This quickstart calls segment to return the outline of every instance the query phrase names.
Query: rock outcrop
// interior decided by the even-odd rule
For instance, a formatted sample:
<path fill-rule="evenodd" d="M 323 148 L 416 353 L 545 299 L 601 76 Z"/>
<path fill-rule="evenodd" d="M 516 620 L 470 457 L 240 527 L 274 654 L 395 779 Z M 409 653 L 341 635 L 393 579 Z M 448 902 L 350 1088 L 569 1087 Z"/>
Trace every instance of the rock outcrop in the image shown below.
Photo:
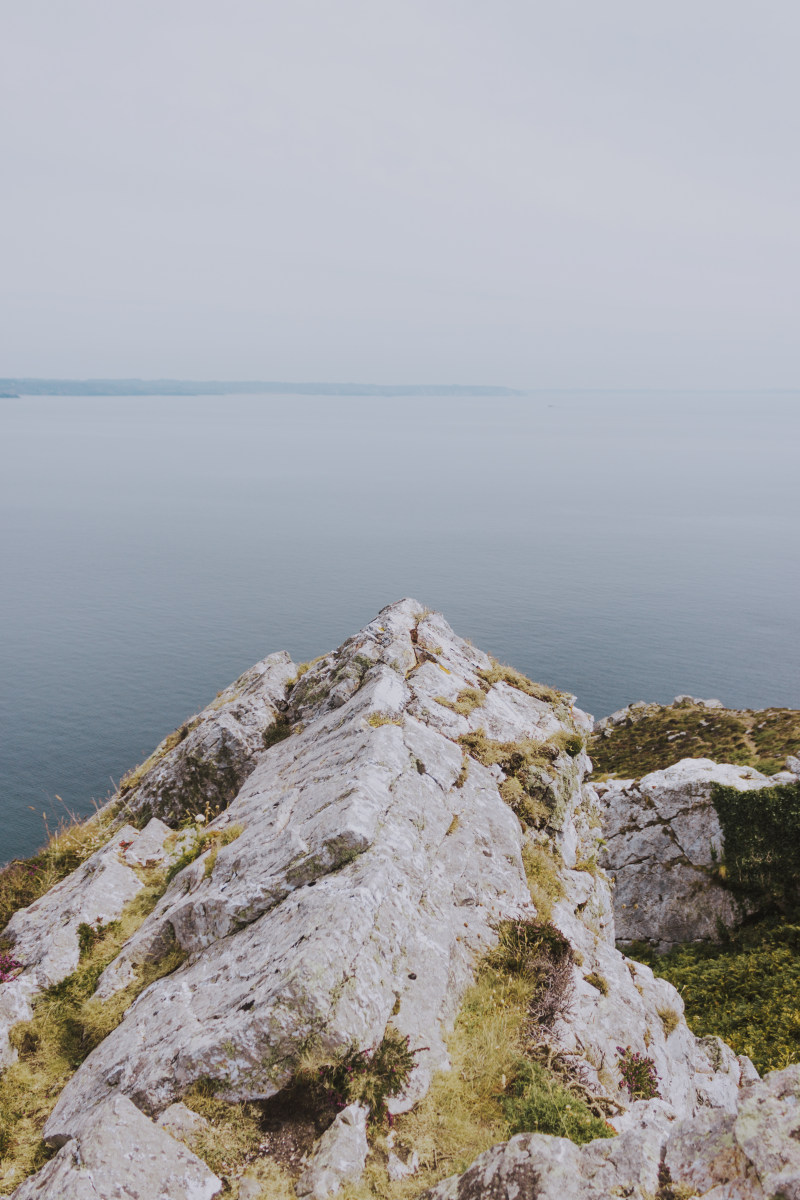
<path fill-rule="evenodd" d="M 222 1181 L 210 1171 L 204 1162 L 144 1115 L 135 1105 L 117 1093 L 99 1105 L 74 1125 L 73 1136 L 37 1175 L 24 1182 L 13 1192 L 16 1200 L 114 1200 L 118 1197 L 128 1200 L 210 1200 L 222 1190 Z"/>
<path fill-rule="evenodd" d="M 96 1000 L 111 1001 L 147 967 L 179 949 L 181 965 L 146 988 L 66 1083 L 42 1132 L 58 1155 L 14 1193 L 19 1198 L 118 1194 L 74 1191 L 75 1163 L 96 1153 L 99 1173 L 107 1167 L 104 1148 L 91 1149 L 105 1124 L 129 1121 L 157 1146 L 151 1194 L 121 1173 L 118 1193 L 210 1197 L 219 1180 L 185 1165 L 186 1183 L 172 1183 L 191 1156 L 194 1123 L 179 1103 L 201 1084 L 221 1100 L 265 1102 L 292 1087 L 304 1053 L 370 1052 L 393 1031 L 407 1039 L 415 1064 L 405 1087 L 388 1102 L 392 1113 L 407 1111 L 425 1094 L 435 1071 L 448 1068 L 447 1038 L 481 957 L 494 947 L 504 922 L 547 923 L 570 946 L 566 1000 L 547 1023 L 546 1038 L 573 1065 L 588 1092 L 603 1100 L 621 1136 L 583 1149 L 545 1135 L 521 1135 L 486 1155 L 436 1196 L 513 1195 L 518 1176 L 541 1189 L 561 1178 L 561 1197 L 616 1193 L 564 1188 L 567 1176 L 656 1192 L 668 1128 L 710 1113 L 738 1123 L 756 1073 L 718 1039 L 692 1036 L 676 989 L 618 951 L 611 884 L 599 861 L 604 805 L 591 783 L 585 742 L 593 723 L 567 696 L 526 681 L 455 635 L 442 617 L 407 599 L 391 606 L 335 652 L 300 670 L 284 654 L 271 655 L 163 745 L 121 788 L 128 819 L 149 826 L 119 830 L 96 861 L 121 874 L 113 906 L 90 905 L 93 860 L 13 920 L 6 932 L 24 952 L 28 976 L 53 957 L 53 913 L 74 894 L 81 924 L 119 914 L 138 875 L 128 864 L 161 852 L 171 826 L 192 823 L 172 852 L 183 854 L 159 901 L 98 979 Z M 304 1195 L 326 1195 L 364 1163 L 366 1110 L 349 1108 L 322 1137 L 298 1187 Z M 641 1128 L 620 1074 L 619 1048 L 648 1057 L 662 1098 Z M 550 912 L 536 896 L 536 856 L 544 856 L 558 884 Z M 765 1083 L 764 1112 L 779 1104 Z"/>
<path fill-rule="evenodd" d="M 603 827 L 606 844 L 599 859 L 614 881 L 614 912 L 617 938 L 621 943 L 646 942 L 662 953 L 681 943 L 718 939 L 720 928 L 735 928 L 753 907 L 739 898 L 722 882 L 720 870 L 725 858 L 725 839 L 713 798 L 715 784 L 753 793 L 754 818 L 757 822 L 758 790 L 797 781 L 797 776 L 787 770 L 768 778 L 753 768 L 714 763 L 708 759 L 683 759 L 665 770 L 654 771 L 638 780 L 612 780 L 595 785 L 603 805 Z"/>
<path fill-rule="evenodd" d="M 530 1196 L 540 1200 L 606 1200 L 610 1197 L 628 1197 L 632 1200 L 676 1200 L 691 1197 L 706 1197 L 710 1200 L 799 1200 L 800 1191 L 800 1066 L 794 1066 L 749 1086 L 742 1093 L 735 1112 L 707 1109 L 683 1121 L 653 1102 L 635 1105 L 629 1126 L 617 1139 L 596 1141 L 580 1148 L 566 1139 L 523 1133 L 479 1156 L 463 1175 L 449 1178 L 427 1193 L 424 1200 L 481 1200 Z"/>
<path fill-rule="evenodd" d="M 108 844 L 97 851 L 75 871 L 32 904 L 14 914 L 3 932 L 3 937 L 13 946 L 14 956 L 22 965 L 22 970 L 11 980 L 0 986 L 0 1069 L 17 1059 L 16 1051 L 9 1045 L 8 1032 L 13 1025 L 32 1016 L 32 1002 L 44 989 L 63 980 L 77 968 L 80 955 L 80 926 L 94 929 L 117 919 L 125 907 L 145 886 L 135 868 L 163 861 L 169 856 L 164 844 L 172 831 L 161 821 L 153 818 L 142 832 L 129 825 L 119 827 Z"/>

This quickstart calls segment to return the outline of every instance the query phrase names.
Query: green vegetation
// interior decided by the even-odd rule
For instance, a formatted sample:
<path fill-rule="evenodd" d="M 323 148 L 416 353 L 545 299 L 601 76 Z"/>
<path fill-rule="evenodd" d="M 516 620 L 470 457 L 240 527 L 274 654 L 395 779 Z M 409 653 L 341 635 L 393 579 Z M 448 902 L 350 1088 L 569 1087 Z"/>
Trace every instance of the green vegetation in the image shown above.
<path fill-rule="evenodd" d="M 800 924 L 773 915 L 742 928 L 720 945 L 687 945 L 660 957 L 640 944 L 629 951 L 676 987 L 684 999 L 686 1020 L 696 1035 L 717 1034 L 737 1052 L 750 1056 L 760 1073 L 780 1069 L 800 1059 Z"/>
<path fill-rule="evenodd" d="M 597 775 L 638 778 L 654 770 L 664 769 L 684 757 L 708 757 L 718 761 L 753 767 L 768 775 L 780 770 L 787 755 L 796 753 L 800 747 L 800 711 L 775 708 L 759 711 L 719 709 L 708 709 L 685 700 L 676 706 L 650 706 L 640 714 L 634 712 L 625 724 L 594 735 L 590 742 L 589 751 Z"/>
<path fill-rule="evenodd" d="M 511 1135 L 522 1132 L 534 1131 L 567 1138 L 580 1145 L 595 1139 L 614 1136 L 613 1131 L 604 1119 L 593 1114 L 584 1100 L 548 1073 L 541 1064 L 523 1059 L 517 1063 L 503 1106 Z"/>
<path fill-rule="evenodd" d="M 369 1107 L 371 1124 L 382 1126 L 387 1116 L 387 1100 L 403 1091 L 413 1070 L 415 1054 L 410 1050 L 408 1038 L 389 1025 L 380 1044 L 373 1049 L 360 1050 L 355 1044 L 317 1067 L 309 1082 L 310 1089 L 319 1093 L 334 1112 L 356 1102 Z"/>
<path fill-rule="evenodd" d="M 482 728 L 463 735 L 458 740 L 464 749 L 485 766 L 499 764 L 507 777 L 500 789 L 503 797 L 524 824 L 537 827 L 544 825 L 552 814 L 555 802 L 552 775 L 559 773 L 558 759 L 563 755 L 574 759 L 583 748 L 583 740 L 578 734 L 561 729 L 545 741 L 523 739 L 517 742 L 500 742 L 489 739 Z"/>
<path fill-rule="evenodd" d="M 776 787 L 760 789 L 755 794 L 716 784 L 712 790 L 712 802 L 719 816 L 724 838 L 724 861 L 720 870 L 727 886 L 738 893 L 784 911 L 800 904 L 800 782 Z"/>
<path fill-rule="evenodd" d="M 127 1008 L 146 986 L 174 970 L 186 957 L 175 945 L 160 960 L 136 967 L 137 980 L 104 1002 L 92 998 L 100 975 L 153 908 L 166 887 L 164 872 L 150 870 L 146 887 L 127 905 L 120 919 L 100 929 L 89 929 L 81 939 L 81 962 L 74 973 L 36 998 L 32 1020 L 14 1025 L 9 1036 L 20 1057 L 0 1076 L 0 1195 L 9 1194 L 24 1178 L 40 1167 L 53 1154 L 41 1140 L 41 1131 L 66 1082 L 93 1049 L 119 1024 Z"/>

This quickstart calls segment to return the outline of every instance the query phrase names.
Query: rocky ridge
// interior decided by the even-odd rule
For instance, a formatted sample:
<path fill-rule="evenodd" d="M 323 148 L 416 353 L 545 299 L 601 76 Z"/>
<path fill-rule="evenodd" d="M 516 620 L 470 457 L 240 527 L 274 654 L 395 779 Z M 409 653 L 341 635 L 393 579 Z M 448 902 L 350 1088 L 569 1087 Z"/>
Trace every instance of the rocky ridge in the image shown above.
<path fill-rule="evenodd" d="M 211 1195 L 237 1187 L 187 1166 L 185 1193 L 173 1189 L 174 1167 L 153 1150 L 153 1176 L 136 1180 L 136 1154 L 128 1165 L 112 1164 L 99 1151 L 92 1191 L 82 1191 L 80 1163 L 100 1131 L 130 1121 L 151 1132 L 156 1146 L 173 1137 L 157 1119 L 201 1082 L 232 1103 L 280 1096 L 292 1083 L 304 1052 L 370 1051 L 393 1029 L 408 1039 L 415 1066 L 403 1091 L 388 1103 L 396 1113 L 411 1109 L 425 1093 L 436 1071 L 448 1068 L 447 1038 L 479 961 L 495 945 L 503 923 L 551 924 L 571 947 L 569 1001 L 555 1014 L 545 1036 L 577 1068 L 587 1090 L 603 1101 L 620 1136 L 581 1150 L 550 1135 L 523 1134 L 524 1154 L 538 1180 L 550 1160 L 568 1163 L 575 1178 L 598 1171 L 575 1164 L 621 1161 L 626 1154 L 643 1196 L 654 1177 L 659 1188 L 669 1143 L 665 1127 L 690 1131 L 717 1114 L 744 1127 L 751 1089 L 763 1086 L 747 1059 L 740 1059 L 717 1038 L 695 1039 L 683 1019 L 678 992 L 615 948 L 615 914 L 607 872 L 599 864 L 604 806 L 590 779 L 585 744 L 592 720 L 575 707 L 573 698 L 522 683 L 410 599 L 387 608 L 337 651 L 300 671 L 283 655 L 270 655 L 122 783 L 120 818 L 152 824 L 118 830 L 100 855 L 124 871 L 123 854 L 171 824 L 208 815 L 172 852 L 176 870 L 156 906 L 98 979 L 98 1001 L 112 1001 L 142 968 L 177 949 L 184 962 L 135 998 L 120 1021 L 68 1080 L 43 1130 L 49 1143 L 63 1148 L 14 1195 Z M 354 1164 L 331 1129 L 310 1158 L 297 1194 L 326 1195 L 363 1167 L 363 1117 L 338 1122 L 343 1137 L 359 1147 Z M 650 1061 L 658 1079 L 659 1099 L 642 1110 L 620 1086 L 620 1047 Z M 25 947 L 44 937 L 46 905 L 18 912 L 4 933 L 31 979 L 48 951 L 25 958 Z M 519 1138 L 479 1159 L 484 1195 L 514 1195 Z M 551 914 L 536 909 L 531 852 L 545 854 L 559 882 Z M 434 1195 L 476 1195 L 472 1181 L 442 1184 Z M 87 864 L 58 887 L 84 896 Z M 737 1188 L 750 1168 L 734 1155 L 728 1173 Z M 611 1195 L 577 1188 L 562 1195 Z"/>

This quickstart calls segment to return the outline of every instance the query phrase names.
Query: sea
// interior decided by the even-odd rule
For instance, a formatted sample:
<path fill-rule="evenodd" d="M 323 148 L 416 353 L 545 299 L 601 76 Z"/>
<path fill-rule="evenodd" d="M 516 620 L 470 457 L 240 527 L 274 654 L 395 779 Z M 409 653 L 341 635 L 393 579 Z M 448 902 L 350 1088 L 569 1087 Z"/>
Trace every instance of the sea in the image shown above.
<path fill-rule="evenodd" d="M 407 595 L 443 613 L 457 632 L 532 677 L 577 694 L 579 706 L 600 717 L 636 699 L 667 701 L 681 692 L 747 708 L 800 705 L 800 393 L 560 392 L 493 398 L 258 395 L 0 398 L 0 863 L 32 853 L 67 814 L 87 815 L 158 742 L 255 661 L 280 648 L 302 662 L 337 646 L 390 602 Z"/>

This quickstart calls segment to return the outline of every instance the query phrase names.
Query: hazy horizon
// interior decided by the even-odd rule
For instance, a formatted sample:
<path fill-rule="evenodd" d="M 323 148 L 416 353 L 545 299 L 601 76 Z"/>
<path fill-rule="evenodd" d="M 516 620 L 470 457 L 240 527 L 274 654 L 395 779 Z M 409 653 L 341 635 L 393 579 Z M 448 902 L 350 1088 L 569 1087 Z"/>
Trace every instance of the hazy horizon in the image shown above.
<path fill-rule="evenodd" d="M 90 0 L 59 6 L 34 0 L 5 8 L 0 55 L 3 280 L 0 284 L 0 375 L 7 377 L 291 380 L 412 380 L 574 391 L 791 389 L 800 378 L 800 348 L 796 334 L 800 248 L 796 217 L 800 164 L 793 153 L 799 8 L 783 0 L 764 10 L 738 0 L 655 9 L 628 0 L 543 6 L 503 0 L 489 8 L 468 0 L 386 6 L 355 0 L 264 6 L 253 0 L 174 0 L 117 7 Z"/>

